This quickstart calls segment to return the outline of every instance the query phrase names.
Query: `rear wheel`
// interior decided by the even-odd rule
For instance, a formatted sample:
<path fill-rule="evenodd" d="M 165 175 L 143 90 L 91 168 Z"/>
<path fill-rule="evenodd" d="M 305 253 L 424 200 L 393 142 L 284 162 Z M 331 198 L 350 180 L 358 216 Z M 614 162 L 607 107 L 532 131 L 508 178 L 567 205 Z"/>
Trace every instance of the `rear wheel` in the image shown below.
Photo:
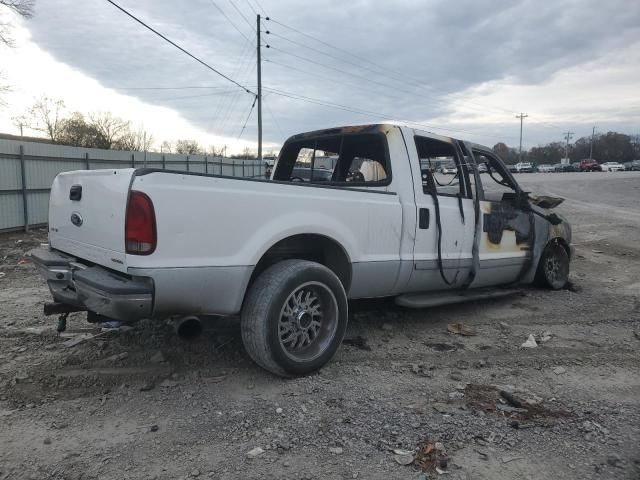
<path fill-rule="evenodd" d="M 244 346 L 250 357 L 260 366 L 273 373 L 281 376 L 304 375 L 319 369 L 333 357 L 343 339 L 347 324 L 348 312 L 346 294 L 340 281 L 332 271 L 318 263 L 302 260 L 286 260 L 273 265 L 262 273 L 251 286 L 244 303 L 241 318 L 241 330 Z"/>
<path fill-rule="evenodd" d="M 563 289 L 567 284 L 569 276 L 569 257 L 564 247 L 555 241 L 548 244 L 541 256 L 536 274 L 536 282 L 539 286 L 555 290 Z"/>

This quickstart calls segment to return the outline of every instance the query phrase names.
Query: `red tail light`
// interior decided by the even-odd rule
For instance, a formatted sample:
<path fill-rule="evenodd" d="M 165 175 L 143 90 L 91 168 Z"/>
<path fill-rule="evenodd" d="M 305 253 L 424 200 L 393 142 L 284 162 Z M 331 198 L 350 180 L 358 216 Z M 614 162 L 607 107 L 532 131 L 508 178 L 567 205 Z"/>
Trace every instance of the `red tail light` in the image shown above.
<path fill-rule="evenodd" d="M 155 250 L 157 241 L 155 214 L 153 204 L 150 198 L 144 193 L 137 191 L 131 191 L 127 206 L 125 225 L 125 242 L 127 254 L 142 255 L 149 255 Z"/>

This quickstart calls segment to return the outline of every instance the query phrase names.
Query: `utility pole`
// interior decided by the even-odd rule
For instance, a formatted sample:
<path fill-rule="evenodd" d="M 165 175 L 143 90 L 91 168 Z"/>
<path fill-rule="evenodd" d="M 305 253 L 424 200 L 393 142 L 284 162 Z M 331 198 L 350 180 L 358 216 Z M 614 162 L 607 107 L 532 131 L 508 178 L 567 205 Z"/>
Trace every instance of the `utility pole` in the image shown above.
<path fill-rule="evenodd" d="M 590 146 L 590 150 L 589 159 L 593 159 L 593 147 L 595 133 L 596 127 L 597 126 L 593 126 L 591 139 Z"/>
<path fill-rule="evenodd" d="M 520 119 L 520 135 L 519 156 L 519 162 L 522 162 L 522 145 L 523 125 L 523 119 L 527 117 L 528 117 L 528 115 L 521 112 L 520 114 L 515 116 L 515 117 Z"/>
<path fill-rule="evenodd" d="M 568 159 L 569 142 L 572 137 L 574 134 L 574 132 L 572 132 L 568 131 L 563 134 L 565 135 L 564 137 L 566 141 L 565 152 L 565 158 Z"/>
<path fill-rule="evenodd" d="M 257 23 L 256 27 L 257 37 L 257 86 L 258 130 L 258 160 L 262 160 L 262 93 L 261 70 L 261 29 L 260 14 L 257 14 Z"/>

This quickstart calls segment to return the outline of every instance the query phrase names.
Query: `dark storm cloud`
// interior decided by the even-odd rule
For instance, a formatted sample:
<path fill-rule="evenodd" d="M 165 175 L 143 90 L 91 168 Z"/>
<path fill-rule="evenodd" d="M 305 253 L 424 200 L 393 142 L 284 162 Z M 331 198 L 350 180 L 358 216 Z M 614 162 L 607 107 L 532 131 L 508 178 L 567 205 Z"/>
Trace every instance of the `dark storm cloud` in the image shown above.
<path fill-rule="evenodd" d="M 264 86 L 357 109 L 382 113 L 366 116 L 294 100 L 265 91 L 265 140 L 279 141 L 289 133 L 336 124 L 373 121 L 385 118 L 424 120 L 448 112 L 444 96 L 487 81 L 511 78 L 520 83 L 540 83 L 562 69 L 589 61 L 637 36 L 640 3 L 621 0 L 605 2 L 597 1 L 409 1 L 388 2 L 328 0 L 321 2 L 279 1 L 261 0 L 271 17 L 387 68 L 385 75 L 370 63 L 343 54 L 274 23 L 266 21 L 264 29 L 347 60 L 343 62 L 300 47 L 274 35 L 265 35 L 265 40 L 275 48 L 264 49 Z M 105 1 L 39 0 L 35 19 L 27 25 L 35 41 L 50 54 L 111 88 L 158 86 L 216 86 L 222 89 L 125 91 L 147 102 L 174 108 L 195 124 L 218 134 L 237 135 L 253 99 L 152 35 Z M 255 85 L 254 48 L 216 9 L 212 0 L 173 1 L 121 0 L 123 6 L 218 69 L 253 89 Z M 228 0 L 215 0 L 247 38 L 253 39 L 254 32 Z M 256 18 L 249 5 L 254 0 L 233 0 L 251 24 Z M 287 52 L 349 72 L 352 77 L 290 55 Z M 252 121 L 246 133 L 250 138 L 255 132 Z M 289 70 L 278 64 L 293 65 L 297 70 Z"/>

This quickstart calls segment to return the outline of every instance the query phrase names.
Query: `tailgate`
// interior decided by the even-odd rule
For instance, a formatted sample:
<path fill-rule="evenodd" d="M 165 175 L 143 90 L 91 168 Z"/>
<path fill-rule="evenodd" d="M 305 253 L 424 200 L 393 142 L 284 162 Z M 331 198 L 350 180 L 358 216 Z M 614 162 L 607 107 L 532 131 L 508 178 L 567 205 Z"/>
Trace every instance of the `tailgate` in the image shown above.
<path fill-rule="evenodd" d="M 59 174 L 54 180 L 51 191 L 49 207 L 49 242 L 52 248 L 88 261 L 119 271 L 126 272 L 126 261 L 124 235 L 126 208 L 129 190 L 134 169 L 125 169 L 111 170 L 73 171 Z"/>

